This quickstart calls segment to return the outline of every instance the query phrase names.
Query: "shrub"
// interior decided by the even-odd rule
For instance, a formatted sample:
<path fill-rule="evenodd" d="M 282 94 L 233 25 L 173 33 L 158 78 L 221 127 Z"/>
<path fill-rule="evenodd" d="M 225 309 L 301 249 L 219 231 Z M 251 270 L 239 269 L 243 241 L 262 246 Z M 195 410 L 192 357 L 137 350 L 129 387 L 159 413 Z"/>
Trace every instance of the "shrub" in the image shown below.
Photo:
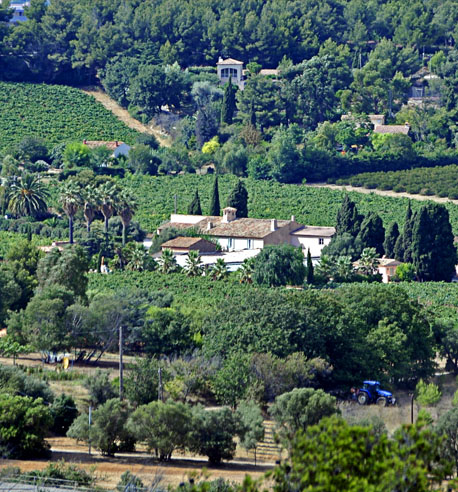
<path fill-rule="evenodd" d="M 20 396 L 13 396 L 3 393 L 0 397 L 0 456 L 3 458 L 25 459 L 26 458 L 47 455 L 49 447 L 44 439 L 52 422 L 52 418 L 49 410 L 43 402 L 42 398 L 35 398 Z"/>
<path fill-rule="evenodd" d="M 53 418 L 53 423 L 51 430 L 55 433 L 62 436 L 66 435 L 66 433 L 71 425 L 78 415 L 78 411 L 72 397 L 65 394 L 60 394 L 54 401 L 50 408 L 51 414 Z"/>

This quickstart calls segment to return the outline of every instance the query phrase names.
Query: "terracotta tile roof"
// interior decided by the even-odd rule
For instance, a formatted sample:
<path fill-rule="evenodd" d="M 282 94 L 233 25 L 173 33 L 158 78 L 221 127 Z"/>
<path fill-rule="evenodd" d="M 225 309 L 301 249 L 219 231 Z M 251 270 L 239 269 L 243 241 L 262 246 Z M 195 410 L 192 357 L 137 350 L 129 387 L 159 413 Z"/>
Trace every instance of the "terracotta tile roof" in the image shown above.
<path fill-rule="evenodd" d="M 401 265 L 401 262 L 391 258 L 381 258 L 379 261 L 379 266 L 382 267 L 388 267 L 397 266 Z"/>
<path fill-rule="evenodd" d="M 265 219 L 241 218 L 227 223 L 221 223 L 209 230 L 204 231 L 209 235 L 224 237 L 253 238 L 263 238 L 271 233 L 271 219 Z M 286 220 L 277 220 L 277 230 L 290 224 L 290 221 Z"/>
<path fill-rule="evenodd" d="M 114 150 L 118 147 L 122 145 L 124 142 L 120 141 L 95 141 L 83 140 L 83 144 L 87 145 L 88 147 L 93 148 L 105 146 L 106 147 L 110 150 Z"/>
<path fill-rule="evenodd" d="M 335 233 L 335 227 L 307 226 L 304 226 L 292 232 L 291 234 L 297 236 L 326 237 L 332 237 Z"/>
<path fill-rule="evenodd" d="M 194 224 L 185 223 L 171 222 L 169 221 L 159 226 L 158 230 L 162 230 L 167 228 L 182 229 L 187 229 L 192 227 L 196 227 L 196 225 Z"/>
<path fill-rule="evenodd" d="M 217 64 L 218 65 L 243 65 L 243 62 L 230 58 L 226 58 L 228 59 L 220 59 Z"/>
<path fill-rule="evenodd" d="M 407 135 L 409 133 L 410 127 L 406 125 L 377 125 L 374 129 L 374 133 L 385 134 L 403 134 Z"/>
<path fill-rule="evenodd" d="M 163 248 L 188 248 L 202 241 L 209 242 L 202 238 L 198 237 L 186 237 L 181 236 L 167 241 L 160 246 Z"/>

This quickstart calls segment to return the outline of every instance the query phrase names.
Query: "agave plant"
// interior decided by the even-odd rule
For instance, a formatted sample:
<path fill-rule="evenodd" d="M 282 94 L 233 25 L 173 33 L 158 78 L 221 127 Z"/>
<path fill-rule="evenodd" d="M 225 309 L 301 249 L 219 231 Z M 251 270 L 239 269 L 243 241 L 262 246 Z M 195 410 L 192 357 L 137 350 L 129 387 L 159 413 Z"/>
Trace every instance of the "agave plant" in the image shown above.
<path fill-rule="evenodd" d="M 188 258 L 187 256 L 185 267 L 186 275 L 191 277 L 203 275 L 202 274 L 201 258 L 198 251 L 192 250 L 188 252 Z"/>

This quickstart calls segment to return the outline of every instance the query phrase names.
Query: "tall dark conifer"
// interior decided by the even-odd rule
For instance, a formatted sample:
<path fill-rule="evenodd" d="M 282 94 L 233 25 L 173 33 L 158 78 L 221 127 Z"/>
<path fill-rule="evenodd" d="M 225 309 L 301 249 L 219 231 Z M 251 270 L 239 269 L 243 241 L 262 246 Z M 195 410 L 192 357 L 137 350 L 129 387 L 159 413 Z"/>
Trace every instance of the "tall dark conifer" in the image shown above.
<path fill-rule="evenodd" d="M 397 222 L 390 223 L 390 225 L 386 233 L 384 244 L 383 244 L 386 257 L 391 258 L 395 258 L 395 251 L 396 243 L 400 235 L 398 226 Z"/>
<path fill-rule="evenodd" d="M 360 239 L 363 248 L 374 248 L 379 256 L 383 255 L 384 249 L 383 245 L 385 237 L 385 230 L 381 219 L 375 212 L 370 212 L 364 219 L 361 224 L 360 233 L 359 231 L 358 238 Z"/>
<path fill-rule="evenodd" d="M 411 206 L 411 202 L 409 201 L 405 219 L 404 223 L 404 227 L 402 235 L 402 243 L 403 257 L 402 261 L 408 263 L 412 263 L 412 232 L 415 216 L 412 211 Z"/>
<path fill-rule="evenodd" d="M 230 194 L 227 201 L 227 206 L 232 207 L 237 209 L 237 217 L 241 218 L 248 217 L 248 193 L 242 181 L 238 179 L 238 181 L 234 188 Z"/>
<path fill-rule="evenodd" d="M 194 196 L 193 199 L 188 208 L 188 214 L 193 215 L 202 215 L 201 205 L 200 202 L 200 198 L 198 192 L 197 188 Z"/>
<path fill-rule="evenodd" d="M 232 82 L 231 78 L 229 78 L 229 81 L 224 90 L 224 92 L 221 110 L 221 122 L 229 125 L 232 124 L 233 117 L 236 109 L 236 105 L 235 88 Z"/>
<path fill-rule="evenodd" d="M 361 225 L 362 217 L 358 213 L 355 203 L 351 201 L 348 195 L 345 195 L 341 207 L 338 212 L 337 216 L 336 227 L 336 235 L 340 236 L 345 233 L 348 233 L 355 237 L 357 236 Z"/>
<path fill-rule="evenodd" d="M 412 255 L 412 259 L 416 272 L 418 278 L 423 281 L 450 281 L 455 273 L 455 267 L 457 260 L 457 252 L 454 243 L 454 237 L 449 219 L 449 214 L 447 209 L 441 204 L 431 203 L 422 207 L 419 212 L 415 214 L 415 218 L 412 230 L 412 243 L 411 247 Z"/>
<path fill-rule="evenodd" d="M 219 193 L 218 182 L 218 178 L 219 177 L 215 176 L 214 184 L 211 198 L 209 215 L 214 216 L 219 216 L 220 214 L 220 204 Z"/>
<path fill-rule="evenodd" d="M 314 283 L 314 269 L 312 261 L 311 253 L 309 247 L 307 254 L 307 274 L 306 278 L 307 280 L 307 284 L 311 284 L 310 285 Z"/>

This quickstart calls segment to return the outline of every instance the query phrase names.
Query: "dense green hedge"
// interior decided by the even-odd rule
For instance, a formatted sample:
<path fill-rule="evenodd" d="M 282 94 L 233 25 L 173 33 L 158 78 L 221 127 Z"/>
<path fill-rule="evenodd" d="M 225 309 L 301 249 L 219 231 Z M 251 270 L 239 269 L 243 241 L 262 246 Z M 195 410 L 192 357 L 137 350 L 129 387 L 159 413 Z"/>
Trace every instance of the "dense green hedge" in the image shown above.
<path fill-rule="evenodd" d="M 441 197 L 447 197 L 451 199 L 458 199 L 458 165 L 451 165 L 443 167 L 423 168 L 392 172 L 374 172 L 358 174 L 347 178 L 337 180 L 337 184 L 356 186 L 360 186 L 371 189 L 376 188 L 382 190 L 393 190 L 397 192 L 406 192 L 414 194 L 431 195 L 437 195 Z"/>

